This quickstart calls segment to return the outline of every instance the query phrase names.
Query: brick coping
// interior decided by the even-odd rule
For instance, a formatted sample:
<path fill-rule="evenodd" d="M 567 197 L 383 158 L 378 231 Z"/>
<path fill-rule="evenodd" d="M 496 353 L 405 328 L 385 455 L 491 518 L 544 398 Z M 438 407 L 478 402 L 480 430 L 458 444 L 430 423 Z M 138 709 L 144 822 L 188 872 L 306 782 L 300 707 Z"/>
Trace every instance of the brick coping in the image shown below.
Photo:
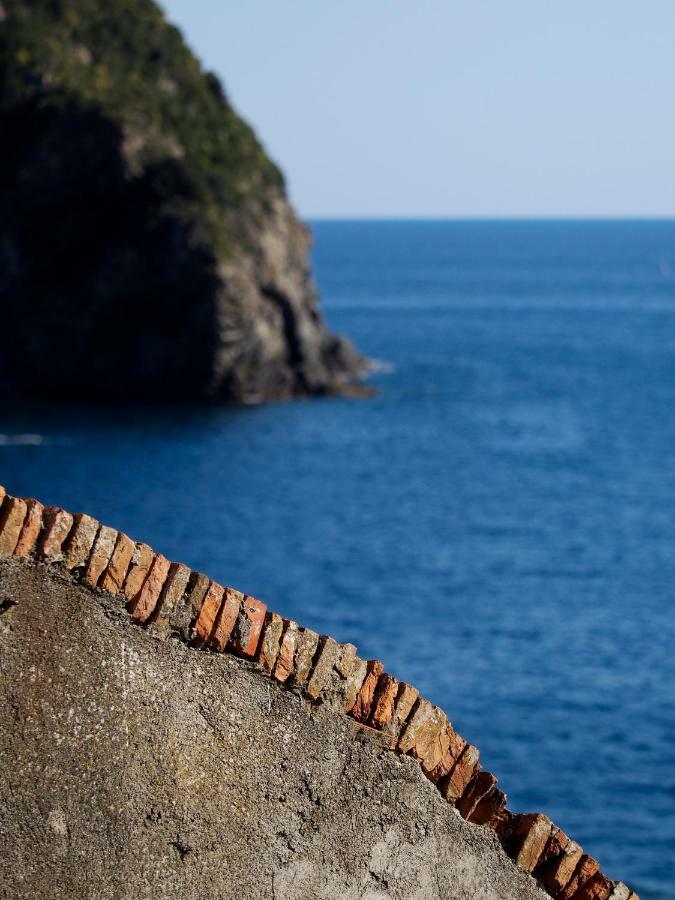
<path fill-rule="evenodd" d="M 230 653 L 255 662 L 265 676 L 292 687 L 312 703 L 329 702 L 351 720 L 355 728 L 375 739 L 378 746 L 413 758 L 444 799 L 469 823 L 494 830 L 507 854 L 521 870 L 531 875 L 556 900 L 639 900 L 638 896 L 621 882 L 613 882 L 600 871 L 600 865 L 543 814 L 521 814 L 510 811 L 495 776 L 481 768 L 478 749 L 462 738 L 453 728 L 445 713 L 420 695 L 416 689 L 385 672 L 381 661 L 359 659 L 354 644 L 341 644 L 268 610 L 264 603 L 233 588 L 224 587 L 180 563 L 172 562 L 143 544 L 83 513 L 74 515 L 56 507 L 47 507 L 34 499 L 13 497 L 0 485 L 0 558 L 19 558 L 56 564 L 93 591 L 104 591 L 124 604 L 135 624 L 147 628 L 160 638 L 176 637 L 192 647 L 211 652 Z"/>

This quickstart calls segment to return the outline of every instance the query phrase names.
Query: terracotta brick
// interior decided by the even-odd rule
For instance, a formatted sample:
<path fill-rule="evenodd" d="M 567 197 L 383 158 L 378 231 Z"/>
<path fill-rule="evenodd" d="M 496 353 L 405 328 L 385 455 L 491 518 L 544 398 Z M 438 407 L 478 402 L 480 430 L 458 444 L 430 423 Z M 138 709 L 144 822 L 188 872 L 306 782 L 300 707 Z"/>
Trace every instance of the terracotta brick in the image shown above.
<path fill-rule="evenodd" d="M 506 806 L 507 798 L 505 794 L 500 789 L 493 787 L 476 805 L 467 820 L 477 825 L 489 825 L 498 821 Z"/>
<path fill-rule="evenodd" d="M 460 800 L 479 766 L 479 751 L 474 745 L 467 745 L 450 773 L 438 782 L 438 787 L 442 795 L 448 802 L 455 803 Z"/>
<path fill-rule="evenodd" d="M 335 669 L 342 678 L 346 680 L 351 674 L 354 668 L 357 656 L 357 648 L 350 643 L 342 645 L 340 655 L 335 665 Z"/>
<path fill-rule="evenodd" d="M 349 722 L 356 735 L 365 738 L 374 744 L 388 750 L 393 750 L 395 747 L 395 739 L 391 736 L 379 730 L 357 721 L 351 718 L 347 718 L 346 722 Z"/>
<path fill-rule="evenodd" d="M 134 550 L 131 561 L 123 586 L 123 593 L 126 599 L 130 601 L 134 599 L 140 591 L 147 576 L 155 555 L 152 549 L 147 544 L 141 543 L 137 543 Z"/>
<path fill-rule="evenodd" d="M 294 660 L 293 683 L 302 686 L 306 685 L 310 675 L 313 661 L 316 652 L 318 648 L 319 639 L 319 635 L 310 629 L 304 628 L 299 631 L 297 642 L 297 647 Z"/>
<path fill-rule="evenodd" d="M 583 850 L 574 841 L 569 841 L 560 857 L 538 868 L 537 876 L 549 893 L 556 898 L 561 898 L 567 886 L 570 882 L 583 855 Z"/>
<path fill-rule="evenodd" d="M 253 597 L 246 595 L 242 603 L 230 642 L 232 650 L 246 657 L 255 657 L 265 619 L 267 608 L 265 604 Z"/>
<path fill-rule="evenodd" d="M 392 676 L 387 673 L 383 673 L 380 677 L 375 690 L 369 718 L 367 724 L 374 728 L 381 730 L 390 722 L 393 717 L 394 707 L 398 692 L 399 682 Z"/>
<path fill-rule="evenodd" d="M 190 576 L 186 590 L 182 599 L 178 604 L 170 618 L 171 629 L 186 642 L 191 642 L 195 636 L 194 627 L 198 618 L 202 605 L 210 584 L 210 579 L 202 573 L 192 572 Z"/>
<path fill-rule="evenodd" d="M 320 640 L 318 653 L 306 688 L 306 694 L 312 700 L 318 699 L 323 689 L 328 686 L 335 664 L 339 659 L 341 647 L 331 637 L 323 636 Z"/>
<path fill-rule="evenodd" d="M 570 843 L 569 837 L 560 829 L 556 826 L 552 825 L 551 832 L 543 853 L 536 868 L 533 873 L 536 877 L 543 866 L 547 865 L 553 861 L 560 859 L 564 854 L 567 847 Z"/>
<path fill-rule="evenodd" d="M 598 862 L 587 854 L 583 854 L 575 870 L 571 879 L 561 892 L 560 896 L 560 900 L 572 900 L 581 887 L 585 885 L 591 878 L 597 874 L 599 870 L 599 866 Z"/>
<path fill-rule="evenodd" d="M 190 578 L 191 572 L 188 567 L 180 563 L 172 562 L 170 566 L 166 580 L 152 618 L 154 623 L 161 628 L 166 627 L 169 623 L 177 606 L 182 599 Z"/>
<path fill-rule="evenodd" d="M 62 558 L 64 544 L 73 526 L 73 516 L 69 513 L 56 507 L 47 507 L 43 514 L 43 530 L 38 542 L 38 551 L 45 558 L 49 560 L 57 560 Z"/>
<path fill-rule="evenodd" d="M 27 507 L 27 512 L 18 542 L 13 554 L 18 557 L 26 557 L 32 552 L 36 545 L 40 533 L 42 529 L 44 508 L 40 502 L 34 499 L 29 499 L 26 501 Z"/>
<path fill-rule="evenodd" d="M 6 495 L 6 490 L 4 486 L 0 485 L 0 507 Z"/>
<path fill-rule="evenodd" d="M 617 882 L 612 885 L 612 891 L 609 900 L 630 900 L 630 898 L 635 896 L 625 884 L 621 882 Z"/>
<path fill-rule="evenodd" d="M 436 766 L 427 773 L 430 780 L 435 784 L 451 772 L 467 745 L 467 742 L 459 735 L 455 732 L 449 722 L 447 727 L 448 737 L 448 748 L 442 759 L 438 762 Z"/>
<path fill-rule="evenodd" d="M 552 834 L 553 825 L 549 818 L 540 814 L 516 815 L 512 831 L 512 840 L 511 854 L 518 867 L 528 873 L 534 872 L 541 860 Z"/>
<path fill-rule="evenodd" d="M 366 676 L 358 693 L 354 705 L 350 712 L 355 719 L 360 722 L 366 723 L 370 715 L 375 692 L 379 679 L 383 672 L 384 668 L 381 662 L 377 660 L 369 660 L 367 663 Z"/>
<path fill-rule="evenodd" d="M 218 652 L 224 652 L 227 645 L 231 638 L 244 601 L 244 594 L 230 587 L 225 587 L 222 600 L 211 636 L 208 641 L 208 646 Z"/>
<path fill-rule="evenodd" d="M 256 660 L 266 674 L 271 674 L 274 669 L 280 650 L 281 640 L 283 635 L 284 621 L 282 617 L 276 613 L 267 612 L 264 626 Z"/>
<path fill-rule="evenodd" d="M 139 592 L 129 603 L 127 607 L 134 621 L 138 623 L 146 623 L 152 615 L 160 598 L 161 592 L 168 575 L 170 563 L 163 555 L 157 554 L 154 558 L 145 580 Z"/>
<path fill-rule="evenodd" d="M 384 729 L 389 734 L 391 734 L 398 739 L 411 713 L 413 708 L 419 697 L 419 693 L 417 689 L 408 684 L 401 682 L 399 685 L 391 720 L 387 724 Z"/>
<path fill-rule="evenodd" d="M 120 592 L 130 566 L 135 549 L 135 543 L 124 533 L 118 533 L 112 555 L 100 582 L 101 588 L 110 593 L 116 595 Z"/>
<path fill-rule="evenodd" d="M 423 770 L 426 775 L 435 769 L 444 757 L 450 747 L 450 736 L 448 730 L 449 723 L 446 715 L 439 707 L 433 706 L 427 700 L 419 699 L 399 742 L 399 750 L 403 753 L 408 753 L 420 762 Z"/>
<path fill-rule="evenodd" d="M 274 679 L 280 683 L 285 683 L 293 671 L 294 660 L 297 649 L 299 634 L 299 628 L 296 622 L 289 620 L 284 620 L 284 630 L 280 645 L 280 649 L 273 672 Z"/>
<path fill-rule="evenodd" d="M 94 542 L 89 560 L 84 577 L 84 581 L 92 587 L 96 587 L 103 573 L 106 569 L 109 563 L 115 547 L 118 533 L 115 529 L 102 525 L 99 529 Z"/>
<path fill-rule="evenodd" d="M 573 900 L 609 900 L 612 893 L 613 886 L 611 881 L 600 872 L 587 881 L 573 896 Z"/>
<path fill-rule="evenodd" d="M 207 643 L 214 628 L 217 616 L 220 609 L 224 594 L 224 588 L 215 582 L 210 582 L 204 597 L 197 619 L 194 625 L 194 635 L 192 639 L 192 646 L 199 647 Z"/>
<path fill-rule="evenodd" d="M 74 517 L 74 524 L 70 534 L 64 546 L 64 565 L 70 570 L 83 567 L 87 564 L 96 535 L 100 524 L 93 518 L 85 514 L 78 514 Z"/>
<path fill-rule="evenodd" d="M 0 557 L 9 557 L 13 555 L 19 541 L 23 526 L 27 513 L 27 505 L 24 500 L 12 497 L 5 497 L 0 512 Z"/>
<path fill-rule="evenodd" d="M 497 780 L 492 773 L 484 771 L 478 771 L 474 776 L 468 785 L 457 806 L 458 811 L 463 818 L 469 819 L 471 815 L 481 800 L 496 786 Z"/>
<path fill-rule="evenodd" d="M 344 692 L 343 710 L 348 713 L 353 708 L 367 674 L 367 662 L 356 656 L 352 670 L 346 681 Z"/>

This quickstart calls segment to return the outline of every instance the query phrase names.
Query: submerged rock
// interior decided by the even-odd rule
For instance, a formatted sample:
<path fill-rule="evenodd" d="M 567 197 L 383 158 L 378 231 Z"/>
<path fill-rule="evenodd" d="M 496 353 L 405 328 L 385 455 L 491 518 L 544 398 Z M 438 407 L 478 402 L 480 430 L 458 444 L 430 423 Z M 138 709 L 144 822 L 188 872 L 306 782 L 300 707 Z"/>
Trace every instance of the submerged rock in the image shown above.
<path fill-rule="evenodd" d="M 0 353 L 0 396 L 36 396 L 123 402 L 208 399 L 241 402 L 347 390 L 364 370 L 363 360 L 345 339 L 330 335 L 322 320 L 308 260 L 310 234 L 289 206 L 281 173 L 267 157 L 250 128 L 234 112 L 217 78 L 204 70 L 152 0 L 123 0 L 114 4 L 96 0 L 0 0 L 0 310 L 5 328 Z"/>

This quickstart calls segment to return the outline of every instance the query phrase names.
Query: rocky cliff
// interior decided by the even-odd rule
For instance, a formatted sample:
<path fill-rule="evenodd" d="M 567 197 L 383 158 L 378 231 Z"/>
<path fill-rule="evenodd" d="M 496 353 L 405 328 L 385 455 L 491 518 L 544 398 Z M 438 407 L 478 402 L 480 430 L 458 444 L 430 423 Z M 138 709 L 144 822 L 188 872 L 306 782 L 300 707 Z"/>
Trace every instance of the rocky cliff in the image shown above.
<path fill-rule="evenodd" d="M 348 342 L 326 332 L 308 262 L 310 236 L 289 205 L 282 176 L 248 127 L 234 111 L 216 76 L 205 72 L 153 0 L 0 0 L 0 307 L 4 336 L 0 352 L 0 395 L 120 401 L 202 399 L 242 401 L 349 390 L 364 364 Z"/>

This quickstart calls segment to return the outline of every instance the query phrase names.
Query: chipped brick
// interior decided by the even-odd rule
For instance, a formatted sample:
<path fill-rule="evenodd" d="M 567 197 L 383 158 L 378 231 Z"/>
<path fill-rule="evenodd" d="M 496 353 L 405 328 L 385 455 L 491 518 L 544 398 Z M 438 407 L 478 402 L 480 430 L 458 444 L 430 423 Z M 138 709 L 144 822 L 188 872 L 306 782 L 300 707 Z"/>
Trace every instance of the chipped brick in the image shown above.
<path fill-rule="evenodd" d="M 100 524 L 93 518 L 85 514 L 76 514 L 74 518 L 74 524 L 64 548 L 64 565 L 70 570 L 83 567 L 87 564 L 92 547 Z"/>
<path fill-rule="evenodd" d="M 182 598 L 187 587 L 191 573 L 189 567 L 175 562 L 170 565 L 167 577 L 158 602 L 153 615 L 153 620 L 160 628 L 168 625 L 175 610 Z"/>
<path fill-rule="evenodd" d="M 0 557 L 8 557 L 12 556 L 18 544 L 27 512 L 27 505 L 24 500 L 8 496 L 4 499 L 0 515 Z"/>
<path fill-rule="evenodd" d="M 126 599 L 130 601 L 134 599 L 140 591 L 147 576 L 154 557 L 154 552 L 147 544 L 141 543 L 137 543 L 135 547 L 131 561 L 123 586 L 123 592 Z"/>
<path fill-rule="evenodd" d="M 284 622 L 284 630 L 280 645 L 280 649 L 273 672 L 274 679 L 280 683 L 286 682 L 293 670 L 293 666 L 297 648 L 299 633 L 299 628 L 296 622 L 289 620 Z"/>
<path fill-rule="evenodd" d="M 310 676 L 314 656 L 317 650 L 319 641 L 319 635 L 311 629 L 304 628 L 299 631 L 294 662 L 293 683 L 303 687 L 306 684 Z"/>
<path fill-rule="evenodd" d="M 479 764 L 479 750 L 473 745 L 467 745 L 450 773 L 438 782 L 438 787 L 442 795 L 448 802 L 455 803 L 461 798 L 474 775 Z"/>
<path fill-rule="evenodd" d="M 116 530 L 102 524 L 99 530 L 94 542 L 86 571 L 84 576 L 84 580 L 90 587 L 96 587 L 101 576 L 107 567 L 115 547 L 118 532 Z"/>
<path fill-rule="evenodd" d="M 3 502 L 6 495 L 6 490 L 4 486 L 0 485 L 0 506 L 1 506 Z"/>
<path fill-rule="evenodd" d="M 370 715 L 367 724 L 374 728 L 381 730 L 390 722 L 393 716 L 393 712 L 399 684 L 395 678 L 387 673 L 383 673 L 378 680 L 372 702 Z"/>
<path fill-rule="evenodd" d="M 488 791 L 476 805 L 467 819 L 474 824 L 479 825 L 491 825 L 499 820 L 506 806 L 507 798 L 505 794 L 499 789 L 495 787 Z"/>
<path fill-rule="evenodd" d="M 467 745 L 467 742 L 459 735 L 455 732 L 450 723 L 447 724 L 448 741 L 448 749 L 443 757 L 427 774 L 432 783 L 436 783 L 451 772 Z"/>
<path fill-rule="evenodd" d="M 464 819 L 469 819 L 472 814 L 479 803 L 496 785 L 497 779 L 492 773 L 484 771 L 478 771 L 471 780 L 457 805 L 457 809 Z"/>
<path fill-rule="evenodd" d="M 244 600 L 244 594 L 230 587 L 225 587 L 223 597 L 212 634 L 208 642 L 210 647 L 218 652 L 223 652 L 231 638 Z"/>
<path fill-rule="evenodd" d="M 582 849 L 574 841 L 569 841 L 565 847 L 561 856 L 542 866 L 537 869 L 537 876 L 550 894 L 556 898 L 560 898 L 570 881 L 583 855 Z"/>
<path fill-rule="evenodd" d="M 198 617 L 211 580 L 202 573 L 192 572 L 189 579 L 187 587 L 182 599 L 178 604 L 170 618 L 171 629 L 186 642 L 191 642 L 194 637 L 194 626 Z"/>
<path fill-rule="evenodd" d="M 349 677 L 353 670 L 357 656 L 357 648 L 350 643 L 342 645 L 339 657 L 335 664 L 335 668 L 339 675 L 345 680 Z"/>
<path fill-rule="evenodd" d="M 444 712 L 438 707 L 434 706 L 424 699 L 419 699 L 399 742 L 399 748 L 401 752 L 410 754 L 421 763 L 423 771 L 427 775 L 436 768 L 445 755 L 450 745 L 450 737 L 448 731 L 449 722 Z"/>
<path fill-rule="evenodd" d="M 553 824 L 547 816 L 539 814 L 516 815 L 511 832 L 512 841 L 511 854 L 518 867 L 528 873 L 534 872 L 540 862 L 552 835 Z"/>
<path fill-rule="evenodd" d="M 613 887 L 612 883 L 603 873 L 598 873 L 585 883 L 573 896 L 573 900 L 609 900 L 612 893 Z"/>
<path fill-rule="evenodd" d="M 70 513 L 56 507 L 47 507 L 43 514 L 43 531 L 38 543 L 39 553 L 48 560 L 57 560 L 62 558 L 64 544 L 73 526 L 74 519 Z"/>
<path fill-rule="evenodd" d="M 566 848 L 569 844 L 570 840 L 566 834 L 556 826 L 552 824 L 551 833 L 536 868 L 533 873 L 536 877 L 541 867 L 562 857 Z"/>
<path fill-rule="evenodd" d="M 274 669 L 280 651 L 280 647 L 284 626 L 284 621 L 282 617 L 276 613 L 268 612 L 265 619 L 265 623 L 259 648 L 257 657 L 257 661 L 266 674 L 271 674 Z"/>
<path fill-rule="evenodd" d="M 356 735 L 360 736 L 367 739 L 373 743 L 388 750 L 393 750 L 395 746 L 395 739 L 390 735 L 350 718 L 346 719 L 350 724 Z"/>
<path fill-rule="evenodd" d="M 254 657 L 256 653 L 265 618 L 267 608 L 265 604 L 253 597 L 246 595 L 243 600 L 230 642 L 230 647 L 236 652 L 248 657 Z"/>
<path fill-rule="evenodd" d="M 345 683 L 343 708 L 345 712 L 349 712 L 353 708 L 360 690 L 367 675 L 367 662 L 356 656 L 352 670 Z"/>
<path fill-rule="evenodd" d="M 599 866 L 598 862 L 587 854 L 583 854 L 580 859 L 571 879 L 560 893 L 560 900 L 572 900 L 580 889 L 584 885 L 599 872 Z"/>
<path fill-rule="evenodd" d="M 196 647 L 202 646 L 207 643 L 213 630 L 218 613 L 220 609 L 224 594 L 224 588 L 215 582 L 210 581 L 206 592 L 196 621 L 194 625 L 194 635 L 192 641 L 192 645 Z"/>
<path fill-rule="evenodd" d="M 358 693 L 354 705 L 350 712 L 355 719 L 360 722 L 366 723 L 370 715 L 373 700 L 378 681 L 383 672 L 384 668 L 381 662 L 377 660 L 369 660 L 367 663 L 366 676 Z"/>
<path fill-rule="evenodd" d="M 154 558 L 142 587 L 136 596 L 129 603 L 127 607 L 134 621 L 138 623 L 144 623 L 148 621 L 156 607 L 169 571 L 170 563 L 163 555 L 157 554 Z"/>
<path fill-rule="evenodd" d="M 419 697 L 419 693 L 417 689 L 406 683 L 400 681 L 398 689 L 391 720 L 387 724 L 384 729 L 388 734 L 391 734 L 398 739 L 404 726 L 405 726 L 415 704 Z"/>
<path fill-rule="evenodd" d="M 617 882 L 612 884 L 612 890 L 610 894 L 609 900 L 630 900 L 630 898 L 634 896 L 628 886 L 621 882 Z"/>
<path fill-rule="evenodd" d="M 307 696 L 312 700 L 317 700 L 322 691 L 329 683 L 331 674 L 340 654 L 340 647 L 335 640 L 329 637 L 321 637 L 319 649 L 306 689 Z"/>
<path fill-rule="evenodd" d="M 135 550 L 135 543 L 125 533 L 118 533 L 111 557 L 100 583 L 102 589 L 116 596 L 121 590 Z"/>
<path fill-rule="evenodd" d="M 18 557 L 26 557 L 31 553 L 36 545 L 43 523 L 43 519 L 44 507 L 40 502 L 34 499 L 26 500 L 27 512 L 18 542 L 13 554 Z"/>

